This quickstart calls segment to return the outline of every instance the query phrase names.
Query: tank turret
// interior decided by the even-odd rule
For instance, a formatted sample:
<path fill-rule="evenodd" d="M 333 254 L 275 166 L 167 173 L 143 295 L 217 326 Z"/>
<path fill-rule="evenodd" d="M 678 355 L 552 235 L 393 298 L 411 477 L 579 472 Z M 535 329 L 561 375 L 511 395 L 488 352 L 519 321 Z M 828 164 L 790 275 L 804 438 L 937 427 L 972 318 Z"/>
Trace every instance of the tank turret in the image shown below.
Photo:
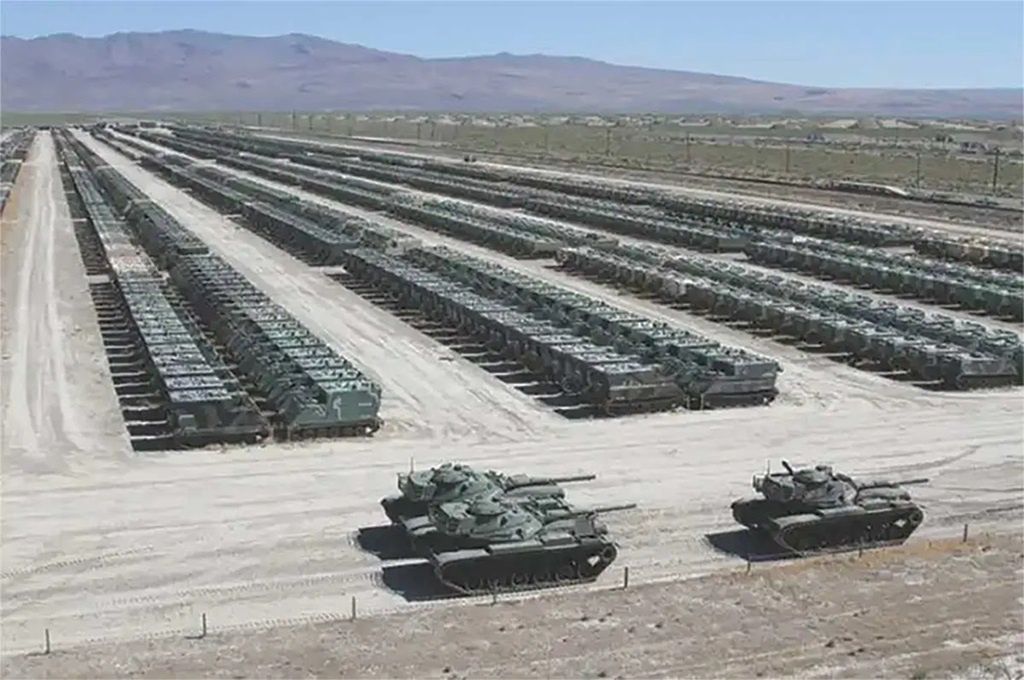
<path fill-rule="evenodd" d="M 553 477 L 535 477 L 523 474 L 508 475 L 494 471 L 478 471 L 469 466 L 455 463 L 447 463 L 427 470 L 398 475 L 398 485 L 400 494 L 382 499 L 381 504 L 392 523 L 402 524 L 425 517 L 430 506 L 440 503 L 489 495 L 497 491 L 513 497 L 552 498 L 564 498 L 564 490 L 559 485 L 563 483 L 594 480 L 597 476 L 588 474 Z"/>
<path fill-rule="evenodd" d="M 752 529 L 765 531 L 784 549 L 803 554 L 894 544 L 904 541 L 923 522 L 923 512 L 912 500 L 905 486 L 926 483 L 928 479 L 920 478 L 901 480 L 858 480 L 833 470 L 828 464 L 796 469 L 783 460 L 785 472 L 753 477 L 753 487 L 761 496 L 735 501 L 732 506 L 734 518 L 740 523 Z"/>
<path fill-rule="evenodd" d="M 497 493 L 472 499 L 431 505 L 429 512 L 429 526 L 421 526 L 410 536 L 415 550 L 430 560 L 439 579 L 453 589 L 465 593 L 488 592 L 495 590 L 516 590 L 594 580 L 617 556 L 617 548 L 607 537 L 607 527 L 599 521 L 597 515 L 634 508 L 635 504 L 582 507 L 573 506 L 561 499 L 514 498 Z"/>

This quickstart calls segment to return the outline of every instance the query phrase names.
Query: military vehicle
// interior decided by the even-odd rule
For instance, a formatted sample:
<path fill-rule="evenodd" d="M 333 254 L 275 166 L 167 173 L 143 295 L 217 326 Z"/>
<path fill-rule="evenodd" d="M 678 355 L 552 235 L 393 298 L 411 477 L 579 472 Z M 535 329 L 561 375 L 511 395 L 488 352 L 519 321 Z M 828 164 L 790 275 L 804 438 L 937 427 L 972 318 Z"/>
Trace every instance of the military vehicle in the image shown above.
<path fill-rule="evenodd" d="M 825 465 L 795 470 L 784 460 L 785 472 L 754 476 L 753 486 L 762 496 L 738 500 L 732 504 L 733 517 L 741 524 L 749 528 L 766 532 L 781 548 L 802 555 L 874 547 L 902 543 L 923 521 L 923 512 L 902 486 L 925 483 L 928 479 L 858 481 Z"/>
<path fill-rule="evenodd" d="M 598 518 L 598 514 L 634 508 L 635 504 L 588 508 L 575 508 L 560 498 L 510 498 L 499 493 L 466 501 L 447 502 L 432 506 L 429 511 L 430 524 L 410 536 L 414 550 L 429 560 L 438 579 L 450 589 L 466 594 L 514 591 L 594 581 L 617 557 L 617 547 L 607 536 L 607 528 Z"/>
<path fill-rule="evenodd" d="M 399 494 L 382 498 L 381 503 L 388 517 L 394 523 L 407 525 L 411 530 L 418 521 L 428 522 L 427 513 L 429 505 L 459 500 L 468 500 L 476 497 L 500 492 L 512 498 L 543 497 L 562 498 L 565 492 L 558 484 L 569 482 L 588 481 L 595 479 L 596 475 L 578 475 L 558 477 L 533 477 L 521 474 L 509 475 L 494 471 L 480 472 L 467 465 L 448 463 L 427 470 L 398 475 Z"/>

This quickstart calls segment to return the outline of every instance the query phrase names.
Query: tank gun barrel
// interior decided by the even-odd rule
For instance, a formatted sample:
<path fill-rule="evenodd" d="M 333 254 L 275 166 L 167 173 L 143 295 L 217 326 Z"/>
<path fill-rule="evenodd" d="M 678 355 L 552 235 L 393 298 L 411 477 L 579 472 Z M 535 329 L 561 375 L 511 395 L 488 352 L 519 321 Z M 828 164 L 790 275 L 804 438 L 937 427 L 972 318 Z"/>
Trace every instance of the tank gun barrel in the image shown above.
<path fill-rule="evenodd" d="M 589 512 L 601 514 L 606 513 L 633 509 L 637 508 L 637 503 L 628 503 L 626 504 L 600 506 L 594 507 L 589 509 Z"/>
<path fill-rule="evenodd" d="M 595 474 L 581 474 L 579 475 L 571 475 L 547 477 L 543 476 L 513 475 L 506 477 L 506 488 L 510 490 L 531 486 L 544 485 L 555 485 L 563 483 L 591 481 L 597 478 Z"/>
<path fill-rule="evenodd" d="M 579 482 L 592 481 L 597 478 L 597 474 L 583 474 L 579 475 L 574 475 L 550 477 L 544 477 L 534 478 L 534 483 L 555 484 L 574 482 Z"/>
<path fill-rule="evenodd" d="M 930 478 L 913 478 L 904 480 L 873 480 L 855 484 L 858 490 L 889 486 L 903 486 L 923 484 L 930 482 Z"/>
<path fill-rule="evenodd" d="M 600 506 L 576 508 L 553 512 L 551 515 L 564 518 L 587 516 L 594 514 L 601 514 L 626 510 L 637 508 L 637 503 L 630 503 L 626 504 Z"/>

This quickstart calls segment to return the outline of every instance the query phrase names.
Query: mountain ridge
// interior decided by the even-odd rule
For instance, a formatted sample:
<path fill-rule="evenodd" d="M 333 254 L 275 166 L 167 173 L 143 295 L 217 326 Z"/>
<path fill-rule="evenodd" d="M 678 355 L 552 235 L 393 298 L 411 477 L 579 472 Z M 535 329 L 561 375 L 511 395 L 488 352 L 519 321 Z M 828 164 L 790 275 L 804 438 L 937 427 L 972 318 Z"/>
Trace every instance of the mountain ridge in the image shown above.
<path fill-rule="evenodd" d="M 95 38 L 66 33 L 28 38 L 0 35 L 0 107 L 11 112 L 67 111 L 358 110 L 457 110 L 469 112 L 519 111 L 528 112 L 781 113 L 1020 118 L 1024 90 L 1016 88 L 937 89 L 837 88 L 776 83 L 735 76 L 614 64 L 586 57 L 500 53 L 461 57 L 426 58 L 298 33 L 262 37 L 242 36 L 184 29 L 160 32 L 121 32 Z"/>

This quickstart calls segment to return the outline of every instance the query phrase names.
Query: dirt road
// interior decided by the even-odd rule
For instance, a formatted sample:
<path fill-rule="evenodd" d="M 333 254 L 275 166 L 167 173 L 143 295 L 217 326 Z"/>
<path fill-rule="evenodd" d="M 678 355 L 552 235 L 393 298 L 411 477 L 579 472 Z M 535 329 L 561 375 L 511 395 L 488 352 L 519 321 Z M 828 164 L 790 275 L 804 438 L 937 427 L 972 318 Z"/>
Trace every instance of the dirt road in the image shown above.
<path fill-rule="evenodd" d="M 98 329 L 60 181 L 52 137 L 45 133 L 38 135 L 20 175 L 2 224 L 3 320 L 3 381 L 4 466 L 39 472 L 74 472 L 79 466 L 90 469 L 125 456 L 130 449 L 124 425 L 117 408 Z"/>

